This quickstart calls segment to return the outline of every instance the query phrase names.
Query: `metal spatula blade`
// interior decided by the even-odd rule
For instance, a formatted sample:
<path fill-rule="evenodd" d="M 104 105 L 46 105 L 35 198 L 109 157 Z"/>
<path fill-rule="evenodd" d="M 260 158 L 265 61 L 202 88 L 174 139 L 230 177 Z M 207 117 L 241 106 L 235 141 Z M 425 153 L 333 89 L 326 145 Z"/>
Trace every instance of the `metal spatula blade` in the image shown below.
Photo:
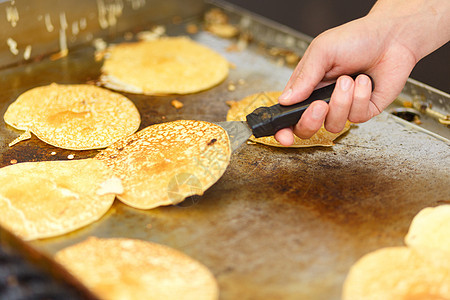
<path fill-rule="evenodd" d="M 247 122 L 243 121 L 230 121 L 226 122 L 214 122 L 218 125 L 225 129 L 228 135 L 230 140 L 231 146 L 233 152 L 241 146 L 245 142 L 250 138 L 253 133 Z"/>

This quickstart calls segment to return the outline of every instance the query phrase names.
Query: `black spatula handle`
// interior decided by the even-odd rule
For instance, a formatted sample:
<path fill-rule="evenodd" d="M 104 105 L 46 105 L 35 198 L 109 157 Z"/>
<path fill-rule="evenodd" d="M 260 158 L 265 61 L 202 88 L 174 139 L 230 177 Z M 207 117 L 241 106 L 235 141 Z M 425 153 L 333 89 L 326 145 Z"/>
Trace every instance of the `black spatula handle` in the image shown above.
<path fill-rule="evenodd" d="M 253 133 L 255 137 L 273 136 L 278 130 L 295 125 L 297 123 L 304 112 L 310 105 L 312 103 L 317 100 L 323 100 L 328 103 L 336 84 L 332 84 L 313 91 L 309 98 L 299 103 L 289 106 L 285 106 L 278 104 L 268 107 L 259 107 L 250 114 L 246 116 L 248 125 L 252 128 Z M 373 79 L 369 77 L 372 83 L 372 91 L 374 87 Z M 351 75 L 354 80 L 359 74 Z"/>

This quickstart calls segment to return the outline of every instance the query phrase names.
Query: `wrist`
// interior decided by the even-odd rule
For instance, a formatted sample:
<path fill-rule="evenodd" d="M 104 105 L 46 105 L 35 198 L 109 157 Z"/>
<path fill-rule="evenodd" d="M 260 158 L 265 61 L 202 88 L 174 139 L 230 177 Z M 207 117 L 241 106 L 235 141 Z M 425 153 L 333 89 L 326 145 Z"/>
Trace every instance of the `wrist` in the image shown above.
<path fill-rule="evenodd" d="M 379 0 L 374 6 L 366 17 L 368 19 L 380 28 L 380 35 L 385 37 L 394 42 L 399 43 L 410 51 L 417 62 L 424 57 L 446 43 L 450 40 L 450 1 L 446 0 Z"/>

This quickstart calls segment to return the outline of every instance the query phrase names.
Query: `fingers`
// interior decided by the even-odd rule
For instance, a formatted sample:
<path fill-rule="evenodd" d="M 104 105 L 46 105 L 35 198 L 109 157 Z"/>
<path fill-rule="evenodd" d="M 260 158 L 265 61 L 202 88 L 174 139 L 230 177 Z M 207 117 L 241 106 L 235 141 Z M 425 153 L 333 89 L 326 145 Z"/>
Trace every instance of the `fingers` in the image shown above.
<path fill-rule="evenodd" d="M 331 97 L 329 105 L 329 111 L 327 117 L 326 115 L 325 128 L 329 131 L 335 133 L 342 131 L 345 126 L 348 117 L 351 109 L 354 91 L 354 82 L 352 78 L 348 76 L 342 76 L 337 80 L 335 89 Z"/>
<path fill-rule="evenodd" d="M 294 136 L 293 132 L 291 128 L 285 128 L 280 130 L 275 134 L 274 138 L 282 145 L 285 146 L 291 146 L 294 142 Z"/>
<path fill-rule="evenodd" d="M 299 137 L 305 139 L 309 138 L 317 132 L 324 123 L 328 131 L 336 133 L 342 131 L 345 126 L 347 120 L 356 123 L 364 122 L 368 120 L 372 117 L 370 106 L 371 94 L 372 94 L 370 78 L 365 75 L 359 75 L 354 82 L 351 77 L 345 75 L 338 78 L 336 86 L 331 97 L 329 106 L 325 101 L 317 101 L 313 102 L 293 129 L 284 129 L 276 134 L 276 139 L 283 145 L 288 146 L 293 143 L 293 133 Z"/>
<path fill-rule="evenodd" d="M 359 123 L 367 121 L 372 117 L 371 108 L 371 94 L 372 96 L 371 82 L 368 76 L 362 74 L 357 77 L 354 82 L 351 77 L 345 75 L 339 77 L 332 95 L 329 106 L 325 101 L 317 101 L 313 102 L 300 119 L 293 129 L 282 129 L 274 136 L 283 146 L 290 146 L 294 142 L 293 137 L 293 133 L 299 137 L 305 139 L 309 138 L 317 132 L 324 123 L 328 131 L 336 133 L 342 131 L 345 126 L 347 119 L 355 123 Z"/>
<path fill-rule="evenodd" d="M 320 129 L 327 114 L 328 110 L 328 106 L 326 102 L 318 100 L 312 103 L 309 108 L 305 111 L 300 120 L 293 129 L 291 128 L 285 128 L 280 130 L 275 134 L 275 138 L 278 142 L 284 146 L 291 146 L 294 142 L 294 134 L 301 138 L 306 139 L 311 137 L 316 132 Z"/>
<path fill-rule="evenodd" d="M 353 99 L 348 117 L 348 120 L 354 123 L 360 123 L 368 121 L 372 116 L 369 107 L 372 93 L 371 82 L 368 76 L 364 75 L 359 75 L 355 81 L 355 85 L 353 95 Z"/>
<path fill-rule="evenodd" d="M 309 138 L 320 129 L 323 123 L 328 112 L 329 107 L 326 102 L 319 100 L 312 103 L 308 109 L 304 112 L 301 118 L 298 123 L 294 126 L 293 131 L 298 137 L 305 139 Z"/>
<path fill-rule="evenodd" d="M 361 74 L 354 81 L 348 76 L 341 76 L 338 80 L 334 91 L 330 100 L 329 111 L 325 123 L 325 127 L 329 132 L 337 133 L 341 131 L 345 126 L 347 119 L 354 123 L 361 123 L 367 121 L 374 115 L 370 106 L 371 102 L 372 91 L 371 82 L 368 76 Z"/>

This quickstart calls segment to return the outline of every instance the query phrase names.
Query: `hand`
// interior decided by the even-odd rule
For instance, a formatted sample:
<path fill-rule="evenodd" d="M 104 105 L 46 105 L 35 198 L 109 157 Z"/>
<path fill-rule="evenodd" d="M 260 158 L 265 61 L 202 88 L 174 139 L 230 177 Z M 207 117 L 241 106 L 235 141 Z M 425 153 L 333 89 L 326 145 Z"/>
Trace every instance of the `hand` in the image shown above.
<path fill-rule="evenodd" d="M 324 124 L 326 129 L 331 132 L 340 132 L 344 127 L 346 120 L 356 123 L 364 122 L 379 114 L 383 110 L 396 98 L 403 88 L 410 73 L 417 62 L 434 49 L 424 49 L 414 37 L 426 36 L 427 27 L 421 28 L 416 31 L 409 29 L 407 19 L 378 12 L 384 9 L 390 11 L 395 10 L 392 6 L 392 2 L 398 2 L 399 11 L 403 13 L 406 7 L 410 7 L 407 1 L 399 0 L 380 1 L 367 16 L 326 31 L 313 40 L 289 80 L 279 101 L 282 105 L 290 105 L 301 101 L 307 98 L 313 90 L 328 84 L 337 79 L 336 87 L 332 95 L 329 105 L 322 101 L 316 101 L 307 109 L 297 124 L 292 128 L 286 128 L 279 131 L 274 137 L 282 144 L 288 146 L 293 143 L 293 133 L 302 138 L 309 138 Z M 375 83 L 375 88 L 373 92 L 368 76 L 360 75 L 354 80 L 343 74 L 353 74 L 364 73 L 370 75 Z M 443 44 L 448 37 L 443 37 L 438 42 L 434 42 L 432 46 Z M 448 12 L 449 2 L 441 1 L 446 7 L 442 13 Z M 443 26 L 447 25 L 449 19 L 447 15 Z M 440 1 L 427 0 L 434 5 Z M 399 20 L 406 24 L 399 25 Z"/>

